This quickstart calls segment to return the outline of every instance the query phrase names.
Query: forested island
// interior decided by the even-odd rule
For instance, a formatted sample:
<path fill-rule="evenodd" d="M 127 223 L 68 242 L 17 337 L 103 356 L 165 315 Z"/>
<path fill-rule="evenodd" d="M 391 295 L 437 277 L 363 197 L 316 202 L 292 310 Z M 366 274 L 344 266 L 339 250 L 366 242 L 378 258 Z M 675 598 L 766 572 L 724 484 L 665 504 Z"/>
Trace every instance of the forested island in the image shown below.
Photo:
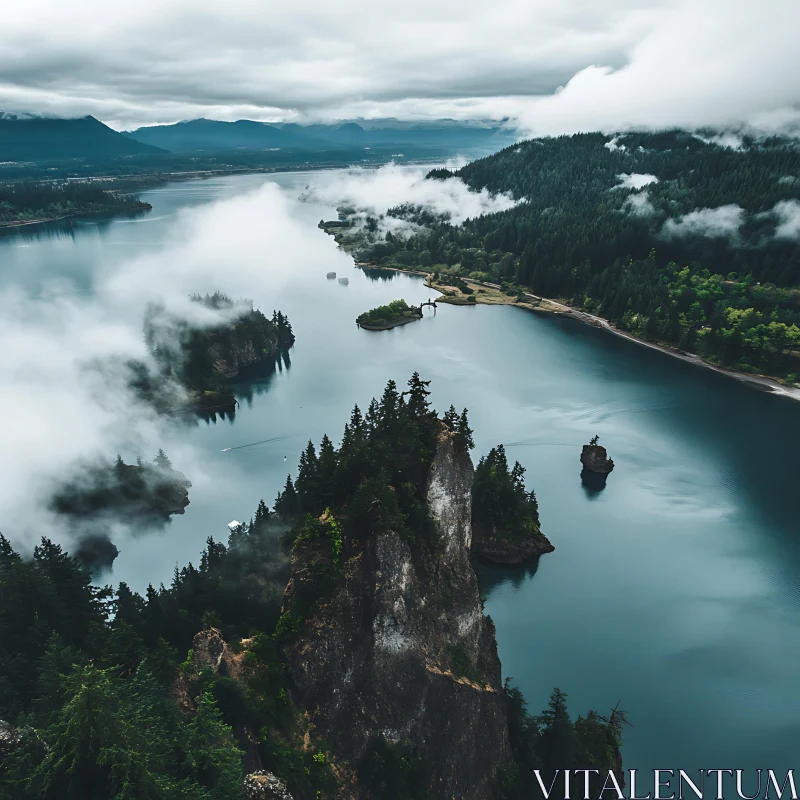
<path fill-rule="evenodd" d="M 58 513 L 81 519 L 107 515 L 123 517 L 129 521 L 145 523 L 154 522 L 165 522 L 172 514 L 183 514 L 189 502 L 188 491 L 192 484 L 184 474 L 174 469 L 171 462 L 163 450 L 159 450 L 153 462 L 149 463 L 140 460 L 135 464 L 126 464 L 120 455 L 113 463 L 87 465 L 77 477 L 65 483 L 53 497 L 53 507 Z"/>
<path fill-rule="evenodd" d="M 422 313 L 420 308 L 409 306 L 403 298 L 391 302 L 387 305 L 377 307 L 358 316 L 356 320 L 359 327 L 369 330 L 384 330 L 408 323 L 421 318 Z"/>
<path fill-rule="evenodd" d="M 53 493 L 50 503 L 51 509 L 64 518 L 78 545 L 74 555 L 93 575 L 110 568 L 119 552 L 110 537 L 110 531 L 121 525 L 127 526 L 131 529 L 164 527 L 173 515 L 184 513 L 189 501 L 190 480 L 181 472 L 175 469 L 167 455 L 160 449 L 151 464 L 139 458 L 135 464 L 128 464 L 118 455 L 114 463 L 99 461 L 75 465 L 71 471 L 71 477 L 60 484 Z"/>
<path fill-rule="evenodd" d="M 25 559 L 0 535 L 0 792 L 14 800 L 106 800 L 111 797 L 196 800 L 275 797 L 314 800 L 346 797 L 367 800 L 521 799 L 539 795 L 532 769 L 613 769 L 622 785 L 620 750 L 624 713 L 589 713 L 572 720 L 563 691 L 555 689 L 543 713 L 531 717 L 520 692 L 502 680 L 492 621 L 484 615 L 470 558 L 471 510 L 476 505 L 496 521 L 491 504 L 473 492 L 472 435 L 466 410 L 439 415 L 429 406 L 427 383 L 414 374 L 402 393 L 392 380 L 363 414 L 356 405 L 337 449 L 326 435 L 317 450 L 309 441 L 294 481 L 288 478 L 271 511 L 262 500 L 251 522 L 233 528 L 225 545 L 210 538 L 199 564 L 176 569 L 171 586 L 149 587 L 143 597 L 122 583 L 116 591 L 93 586 L 83 566 L 47 538 Z M 522 474 L 514 467 L 509 475 L 520 496 L 522 528 L 535 517 L 535 498 L 521 488 Z M 484 496 L 495 495 L 488 466 L 502 463 L 497 448 L 483 463 Z M 501 467 L 498 492 L 508 483 Z"/>
<path fill-rule="evenodd" d="M 414 269 L 488 282 L 505 288 L 511 298 L 529 292 L 538 297 L 552 298 L 602 318 L 638 338 L 698 354 L 709 362 L 745 372 L 761 372 L 796 382 L 800 369 L 800 148 L 787 139 L 744 139 L 737 150 L 680 130 L 657 133 L 632 133 L 611 137 L 597 133 L 528 140 L 452 172 L 437 170 L 429 174 L 431 180 L 461 179 L 474 189 L 509 193 L 517 202 L 515 208 L 452 225 L 446 220 L 421 217 L 419 208 L 402 206 L 390 209 L 387 214 L 410 223 L 405 233 L 381 235 L 377 219 L 358 229 L 339 228 L 335 235 L 363 263 Z M 351 219 L 346 208 L 340 222 Z"/>
<path fill-rule="evenodd" d="M 168 313 L 162 306 L 153 304 L 148 309 L 144 323 L 145 338 L 157 368 L 156 373 L 149 372 L 144 365 L 133 365 L 133 383 L 142 395 L 163 409 L 173 408 L 180 400 L 181 406 L 208 413 L 232 411 L 236 408 L 231 381 L 263 376 L 274 370 L 277 359 L 285 356 L 296 340 L 291 324 L 281 311 L 274 311 L 270 320 L 248 300 L 234 301 L 219 291 L 212 295 L 193 295 L 191 300 L 214 314 L 219 320 L 202 325 L 189 323 L 186 319 Z M 181 399 L 174 396 L 176 387 L 180 387 Z"/>
<path fill-rule="evenodd" d="M 8 227 L 80 216 L 91 216 L 148 211 L 153 207 L 134 196 L 103 187 L 96 182 L 69 181 L 44 183 L 28 182 L 0 184 L 0 227 Z"/>

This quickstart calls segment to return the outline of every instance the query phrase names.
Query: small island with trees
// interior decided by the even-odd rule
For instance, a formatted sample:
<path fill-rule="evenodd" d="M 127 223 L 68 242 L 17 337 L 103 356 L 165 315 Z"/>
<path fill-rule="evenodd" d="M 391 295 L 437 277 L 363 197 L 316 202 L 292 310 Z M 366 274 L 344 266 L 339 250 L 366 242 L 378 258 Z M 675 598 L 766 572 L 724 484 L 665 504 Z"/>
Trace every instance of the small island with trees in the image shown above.
<path fill-rule="evenodd" d="M 206 311 L 219 314 L 219 322 L 200 327 L 168 312 L 161 306 L 153 304 L 148 308 L 144 323 L 145 340 L 156 365 L 158 375 L 143 374 L 141 366 L 136 373 L 137 387 L 144 397 L 166 407 L 183 405 L 200 413 L 233 412 L 237 406 L 230 381 L 261 377 L 270 373 L 296 341 L 289 319 L 278 310 L 269 319 L 248 300 L 234 301 L 217 291 L 212 295 L 192 295 L 191 299 Z M 182 387 L 182 395 L 177 398 L 168 393 L 171 385 Z"/>
<path fill-rule="evenodd" d="M 368 330 L 384 330 L 408 323 L 423 317 L 421 307 L 409 306 L 403 298 L 392 302 L 387 305 L 377 307 L 360 315 L 356 320 L 359 327 Z"/>

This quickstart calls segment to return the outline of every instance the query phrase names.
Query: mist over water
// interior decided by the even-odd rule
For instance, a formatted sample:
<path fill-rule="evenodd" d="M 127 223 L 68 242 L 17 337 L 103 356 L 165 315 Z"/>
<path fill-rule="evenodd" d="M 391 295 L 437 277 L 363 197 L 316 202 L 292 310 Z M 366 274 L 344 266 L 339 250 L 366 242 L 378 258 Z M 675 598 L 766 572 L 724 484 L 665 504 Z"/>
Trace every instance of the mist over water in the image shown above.
<path fill-rule="evenodd" d="M 796 453 L 800 451 L 800 406 L 593 329 L 514 308 L 441 306 L 417 322 L 378 334 L 357 329 L 354 319 L 362 311 L 400 297 L 417 304 L 431 295 L 418 277 L 360 271 L 316 225 L 336 215 L 333 206 L 296 201 L 318 177 L 312 173 L 184 181 L 141 194 L 153 207 L 151 214 L 0 238 L 0 293 L 7 311 L 14 296 L 25 298 L 11 336 L 40 335 L 41 347 L 12 362 L 0 389 L 21 386 L 42 396 L 20 396 L 4 410 L 3 476 L 10 481 L 26 448 L 35 447 L 26 468 L 35 486 L 19 481 L 16 499 L 2 495 L 0 531 L 36 539 L 44 530 L 15 528 L 16 516 L 35 504 L 39 462 L 67 463 L 85 450 L 150 458 L 160 445 L 193 483 L 187 512 L 159 532 L 121 532 L 113 537 L 121 552 L 107 581 L 125 580 L 138 590 L 170 579 L 175 566 L 197 560 L 208 536 L 225 539 L 228 521 L 249 519 L 261 497 L 270 505 L 309 438 L 318 444 L 324 432 L 337 442 L 354 403 L 364 408 L 390 377 L 402 384 L 415 369 L 431 383 L 436 408 L 468 407 L 476 442 L 473 460 L 501 441 L 527 469 L 526 482 L 537 491 L 544 530 L 557 548 L 533 569 L 479 568 L 488 612 L 495 621 L 503 670 L 523 689 L 533 712 L 542 708 L 553 685 L 567 691 L 573 715 L 593 706 L 603 712 L 620 700 L 635 727 L 627 730 L 624 751 L 626 768 L 783 768 L 795 766 L 800 691 L 796 666 L 800 652 L 800 543 L 796 510 Z M 298 342 L 272 375 L 236 388 L 241 407 L 233 418 L 186 423 L 149 419 L 132 407 L 130 428 L 119 430 L 119 409 L 66 385 L 72 372 L 56 369 L 58 358 L 106 330 L 120 335 L 100 352 L 137 350 L 137 310 L 148 299 L 165 299 L 177 306 L 189 292 L 218 291 L 251 299 L 268 315 L 277 308 L 290 318 Z M 579 448 L 597 433 L 616 465 L 603 492 L 591 493 L 580 484 Z M 97 435 L 97 407 L 109 411 L 109 424 Z M 15 379 L 52 370 L 51 383 Z M 347 287 L 325 277 L 328 270 L 350 279 Z M 43 358 L 53 341 L 61 342 L 62 352 Z M 47 417 L 48 440 L 33 431 Z M 76 318 L 55 314 L 66 302 Z M 325 199 L 329 201 L 331 173 L 325 173 Z"/>

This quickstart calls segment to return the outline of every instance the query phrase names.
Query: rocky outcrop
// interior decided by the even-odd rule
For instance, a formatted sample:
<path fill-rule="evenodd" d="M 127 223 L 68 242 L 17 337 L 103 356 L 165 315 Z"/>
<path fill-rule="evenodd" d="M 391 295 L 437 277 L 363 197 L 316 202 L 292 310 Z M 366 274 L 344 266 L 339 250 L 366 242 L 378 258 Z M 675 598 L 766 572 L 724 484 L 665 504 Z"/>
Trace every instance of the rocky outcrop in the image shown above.
<path fill-rule="evenodd" d="M 292 796 L 283 782 L 272 773 L 264 771 L 260 771 L 249 774 L 245 779 L 244 784 L 245 795 L 248 800 L 293 800 Z"/>
<path fill-rule="evenodd" d="M 250 640 L 242 640 L 243 650 L 235 654 L 225 641 L 220 630 L 212 626 L 201 631 L 194 636 L 188 660 L 180 669 L 175 685 L 174 692 L 179 703 L 184 710 L 196 710 L 196 698 L 192 697 L 191 688 L 192 682 L 197 679 L 204 670 L 209 669 L 217 675 L 238 679 L 242 676 L 244 655 Z"/>
<path fill-rule="evenodd" d="M 182 665 L 173 686 L 173 697 L 184 712 L 195 712 L 198 706 L 198 698 L 194 695 L 193 686 L 204 671 L 209 670 L 218 676 L 244 681 L 245 665 L 245 657 L 253 640 L 242 638 L 238 652 L 234 652 L 227 644 L 220 630 L 213 627 L 209 627 L 195 635 L 187 662 Z M 246 726 L 234 726 L 233 732 L 243 751 L 243 767 L 246 775 L 261 771 L 262 763 L 256 738 Z M 253 794 L 253 798 L 273 798 L 270 794 Z M 273 796 L 281 799 L 280 793 Z"/>
<path fill-rule="evenodd" d="M 435 552 L 423 546 L 413 547 L 396 533 L 386 532 L 357 542 L 347 541 L 342 557 L 340 578 L 330 598 L 305 621 L 298 635 L 282 645 L 282 654 L 295 687 L 295 701 L 326 742 L 341 774 L 357 775 L 363 755 L 378 743 L 399 744 L 418 752 L 430 771 L 431 797 L 488 800 L 496 770 L 510 758 L 506 704 L 493 624 L 483 613 L 476 577 L 470 561 L 472 464 L 468 454 L 455 448 L 453 435 L 442 426 L 427 485 L 427 501 L 440 540 Z M 284 610 L 291 613 L 302 591 L 312 560 L 322 558 L 319 547 L 296 547 Z M 363 788 L 354 788 L 349 796 L 363 800 L 369 797 Z"/>
<path fill-rule="evenodd" d="M 608 458 L 606 448 L 596 443 L 596 436 L 591 443 L 583 446 L 580 458 L 582 464 L 584 468 L 592 472 L 606 475 L 612 471 L 614 467 L 614 461 Z"/>
<path fill-rule="evenodd" d="M 21 738 L 19 731 L 0 719 L 0 758 L 4 758 L 20 746 Z"/>
<path fill-rule="evenodd" d="M 544 534 L 538 529 L 521 536 L 508 537 L 496 530 L 486 530 L 478 526 L 473 526 L 472 553 L 490 561 L 503 564 L 519 564 L 547 553 L 553 552 L 555 548 Z"/>

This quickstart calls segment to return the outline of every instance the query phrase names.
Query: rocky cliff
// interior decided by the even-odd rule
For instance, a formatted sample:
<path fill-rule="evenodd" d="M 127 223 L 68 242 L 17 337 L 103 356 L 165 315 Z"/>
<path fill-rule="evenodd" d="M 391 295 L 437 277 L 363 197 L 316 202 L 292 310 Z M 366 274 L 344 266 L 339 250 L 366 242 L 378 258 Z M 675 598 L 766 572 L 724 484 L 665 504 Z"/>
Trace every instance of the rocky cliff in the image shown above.
<path fill-rule="evenodd" d="M 528 535 L 512 537 L 506 536 L 500 531 L 494 528 L 490 529 L 480 526 L 474 526 L 474 536 L 471 550 L 474 554 L 493 562 L 503 564 L 518 564 L 547 553 L 553 552 L 555 548 L 546 536 L 539 530 L 531 530 Z"/>
<path fill-rule="evenodd" d="M 472 464 L 467 452 L 456 448 L 453 435 L 442 426 L 426 486 L 428 506 L 440 541 L 436 548 L 414 545 L 392 531 L 346 543 L 341 556 L 341 575 L 328 600 L 318 605 L 298 634 L 282 645 L 282 655 L 295 688 L 295 703 L 308 714 L 317 735 L 327 741 L 347 789 L 340 795 L 365 800 L 371 796 L 358 777 L 366 756 L 377 746 L 398 745 L 420 755 L 428 772 L 425 782 L 434 798 L 488 799 L 497 769 L 510 759 L 506 698 L 503 691 L 493 623 L 483 613 L 476 577 L 470 562 Z M 285 594 L 285 612 L 292 613 L 322 552 L 312 544 L 295 547 L 291 579 Z"/>
<path fill-rule="evenodd" d="M 583 446 L 580 458 L 582 464 L 585 469 L 592 472 L 606 475 L 612 471 L 614 467 L 614 462 L 608 457 L 606 448 L 598 444 L 593 439 L 593 442 Z"/>

